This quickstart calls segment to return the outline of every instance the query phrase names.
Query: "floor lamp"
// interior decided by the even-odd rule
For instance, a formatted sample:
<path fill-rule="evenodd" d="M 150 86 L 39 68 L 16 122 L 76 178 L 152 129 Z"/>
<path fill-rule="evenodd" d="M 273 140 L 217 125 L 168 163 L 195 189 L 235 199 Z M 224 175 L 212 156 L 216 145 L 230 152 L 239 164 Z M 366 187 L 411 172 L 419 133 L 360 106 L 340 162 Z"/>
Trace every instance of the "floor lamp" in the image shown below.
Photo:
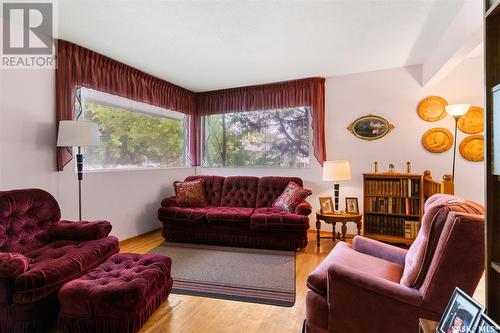
<path fill-rule="evenodd" d="M 82 220 L 82 197 L 81 192 L 83 176 L 83 156 L 81 151 L 81 147 L 90 146 L 99 146 L 100 142 L 99 129 L 96 123 L 85 121 L 60 121 L 59 126 L 57 142 L 57 147 L 77 147 L 78 150 L 76 156 L 78 180 L 79 212 L 79 220 Z"/>
<path fill-rule="evenodd" d="M 337 213 L 339 210 L 339 202 L 340 182 L 351 180 L 351 174 L 350 165 L 349 161 L 345 160 L 338 160 L 334 161 L 325 161 L 323 164 L 323 181 L 334 181 L 334 190 L 333 188 L 334 200 L 335 212 Z"/>
<path fill-rule="evenodd" d="M 455 120 L 454 139 L 453 163 L 452 172 L 452 180 L 454 183 L 455 179 L 455 171 L 456 157 L 457 135 L 458 120 L 462 116 L 469 110 L 470 106 L 470 104 L 455 104 L 451 105 L 447 105 L 445 108 L 447 113 L 452 116 Z"/>

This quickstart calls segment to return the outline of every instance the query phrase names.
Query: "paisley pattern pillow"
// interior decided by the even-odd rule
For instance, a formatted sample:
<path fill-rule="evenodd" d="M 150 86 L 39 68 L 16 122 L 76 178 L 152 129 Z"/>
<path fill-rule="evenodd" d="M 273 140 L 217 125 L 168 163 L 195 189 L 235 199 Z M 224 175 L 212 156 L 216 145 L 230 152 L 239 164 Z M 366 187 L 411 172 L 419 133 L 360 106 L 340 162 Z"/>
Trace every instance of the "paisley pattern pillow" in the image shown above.
<path fill-rule="evenodd" d="M 192 181 L 174 182 L 174 186 L 176 195 L 176 201 L 179 206 L 202 205 L 206 205 L 207 203 L 204 192 L 203 187 L 203 179 L 197 179 Z"/>
<path fill-rule="evenodd" d="M 295 183 L 290 181 L 287 186 L 281 194 L 275 201 L 272 207 L 277 208 L 283 211 L 288 212 L 294 212 L 296 206 L 306 198 L 312 194 L 311 190 L 304 189 Z"/>

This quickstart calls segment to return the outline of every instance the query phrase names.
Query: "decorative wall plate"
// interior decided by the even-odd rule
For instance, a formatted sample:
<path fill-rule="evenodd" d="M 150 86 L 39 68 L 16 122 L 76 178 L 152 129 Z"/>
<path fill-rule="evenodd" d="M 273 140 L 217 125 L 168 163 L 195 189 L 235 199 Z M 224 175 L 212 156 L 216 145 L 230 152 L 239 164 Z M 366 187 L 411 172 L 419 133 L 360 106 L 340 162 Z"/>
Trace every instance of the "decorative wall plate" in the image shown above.
<path fill-rule="evenodd" d="M 419 104 L 417 110 L 418 114 L 423 120 L 431 122 L 438 121 L 446 116 L 446 112 L 445 108 L 448 104 L 444 98 L 437 96 L 430 96 L 423 99 Z"/>
<path fill-rule="evenodd" d="M 390 124 L 385 118 L 370 114 L 359 118 L 354 121 L 346 128 L 357 137 L 361 139 L 370 141 L 379 139 L 383 137 L 389 133 L 393 128 L 394 130 L 394 125 Z"/>
<path fill-rule="evenodd" d="M 463 116 L 459 118 L 458 123 L 458 128 L 463 132 L 467 134 L 473 134 L 481 132 L 484 130 L 484 108 L 477 106 L 471 106 L 467 112 Z"/>
<path fill-rule="evenodd" d="M 452 147 L 453 143 L 453 137 L 452 133 L 448 130 L 444 128 L 432 128 L 424 133 L 422 137 L 422 143 L 425 149 L 433 153 L 440 153 L 444 152 L 448 150 Z"/>
<path fill-rule="evenodd" d="M 460 144 L 459 149 L 460 153 L 464 159 L 475 162 L 484 160 L 484 135 L 470 135 L 462 140 Z"/>

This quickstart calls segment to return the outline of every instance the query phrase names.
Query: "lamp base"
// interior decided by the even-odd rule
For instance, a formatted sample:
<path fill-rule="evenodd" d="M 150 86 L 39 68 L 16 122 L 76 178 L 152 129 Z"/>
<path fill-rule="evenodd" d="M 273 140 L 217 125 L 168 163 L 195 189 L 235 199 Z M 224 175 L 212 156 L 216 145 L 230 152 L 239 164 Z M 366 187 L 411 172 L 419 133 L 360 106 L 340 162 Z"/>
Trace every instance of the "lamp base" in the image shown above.
<path fill-rule="evenodd" d="M 339 210 L 339 199 L 340 185 L 339 183 L 335 183 L 334 186 L 334 212 L 336 213 L 340 213 Z"/>

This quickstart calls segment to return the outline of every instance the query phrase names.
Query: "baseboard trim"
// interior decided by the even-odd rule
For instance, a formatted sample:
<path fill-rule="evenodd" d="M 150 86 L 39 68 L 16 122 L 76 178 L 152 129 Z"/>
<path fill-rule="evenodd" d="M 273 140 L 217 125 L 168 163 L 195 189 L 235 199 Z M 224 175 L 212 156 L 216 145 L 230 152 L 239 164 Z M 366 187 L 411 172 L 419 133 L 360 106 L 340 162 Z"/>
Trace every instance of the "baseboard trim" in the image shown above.
<path fill-rule="evenodd" d="M 125 239 L 120 241 L 119 242 L 120 247 L 125 245 L 129 245 L 129 243 L 133 243 L 138 241 L 139 240 L 152 234 L 156 233 L 161 230 L 161 228 L 157 228 L 157 229 L 152 230 L 142 234 L 134 236 L 130 238 Z"/>

